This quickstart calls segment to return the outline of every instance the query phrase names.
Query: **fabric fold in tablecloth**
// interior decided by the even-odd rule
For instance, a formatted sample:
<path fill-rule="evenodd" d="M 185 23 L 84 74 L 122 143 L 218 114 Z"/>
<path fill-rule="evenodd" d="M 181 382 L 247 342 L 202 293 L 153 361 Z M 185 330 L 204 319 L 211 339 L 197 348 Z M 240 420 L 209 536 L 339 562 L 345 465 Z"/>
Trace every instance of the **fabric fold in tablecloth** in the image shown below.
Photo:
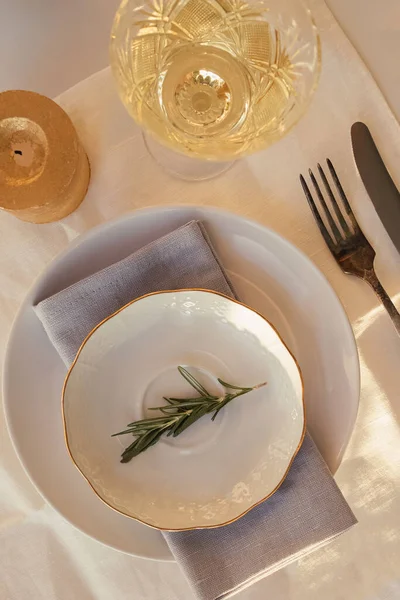
<path fill-rule="evenodd" d="M 302 448 L 296 458 L 284 483 L 272 497 L 232 524 L 221 528 L 180 532 L 163 532 L 164 536 L 174 556 L 184 572 L 199 600 L 221 600 L 229 597 L 251 584 L 333 539 L 356 523 L 356 519 L 347 504 L 310 436 L 306 435 Z M 76 283 L 39 303 L 35 309 L 50 339 L 67 365 L 71 363 L 84 339 L 99 322 L 132 300 L 153 291 L 194 287 L 215 290 L 234 297 L 234 291 L 214 251 L 202 224 L 193 221 L 144 247 L 121 261 Z"/>

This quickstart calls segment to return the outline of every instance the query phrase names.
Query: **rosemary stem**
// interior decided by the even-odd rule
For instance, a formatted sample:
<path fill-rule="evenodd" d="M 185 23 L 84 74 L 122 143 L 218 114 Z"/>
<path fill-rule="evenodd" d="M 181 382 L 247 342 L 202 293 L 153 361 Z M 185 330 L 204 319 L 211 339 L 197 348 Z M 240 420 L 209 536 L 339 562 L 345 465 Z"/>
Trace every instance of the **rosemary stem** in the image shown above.
<path fill-rule="evenodd" d="M 183 367 L 179 366 L 178 371 L 182 376 L 199 395 L 195 398 L 178 399 L 163 397 L 167 404 L 160 407 L 153 407 L 148 410 L 159 410 L 163 414 L 157 417 L 144 419 L 130 423 L 125 430 L 116 433 L 111 437 L 128 434 L 132 434 L 136 438 L 134 442 L 127 447 L 122 454 L 121 462 L 125 463 L 159 441 L 160 437 L 165 433 L 169 436 L 177 436 L 199 419 L 209 413 L 213 413 L 212 422 L 222 408 L 236 398 L 267 385 L 266 381 L 252 387 L 243 387 L 229 384 L 218 378 L 219 383 L 227 390 L 224 396 L 215 396 L 209 393 L 203 385 L 195 379 L 193 375 Z"/>

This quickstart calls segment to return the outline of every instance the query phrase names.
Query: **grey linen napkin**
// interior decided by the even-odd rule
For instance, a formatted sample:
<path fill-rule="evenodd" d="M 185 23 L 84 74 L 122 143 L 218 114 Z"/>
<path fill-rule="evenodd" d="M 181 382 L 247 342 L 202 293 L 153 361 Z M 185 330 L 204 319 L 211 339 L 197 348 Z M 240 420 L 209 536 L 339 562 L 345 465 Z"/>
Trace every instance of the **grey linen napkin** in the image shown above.
<path fill-rule="evenodd" d="M 132 300 L 146 294 L 156 291 L 195 287 L 217 291 L 234 297 L 234 291 L 208 239 L 207 233 L 201 223 L 191 222 L 186 225 L 149 244 L 122 260 L 76 283 L 56 294 L 40 302 L 36 307 L 36 311 L 51 341 L 68 367 L 73 361 L 83 341 L 96 325 Z"/>
<path fill-rule="evenodd" d="M 295 460 L 285 481 L 272 497 L 232 524 L 221 528 L 183 532 L 163 532 L 164 536 L 174 556 L 184 572 L 198 600 L 221 600 L 231 596 L 260 579 L 330 541 L 356 523 L 354 516 L 333 479 L 325 463 L 310 436 L 306 435 L 303 445 Z M 71 364 L 83 340 L 98 323 L 133 299 L 153 291 L 194 287 L 210 289 L 234 296 L 234 291 L 213 249 L 202 224 L 193 221 L 153 242 L 119 262 L 80 281 L 39 303 L 35 309 L 50 339 L 67 365 Z"/>

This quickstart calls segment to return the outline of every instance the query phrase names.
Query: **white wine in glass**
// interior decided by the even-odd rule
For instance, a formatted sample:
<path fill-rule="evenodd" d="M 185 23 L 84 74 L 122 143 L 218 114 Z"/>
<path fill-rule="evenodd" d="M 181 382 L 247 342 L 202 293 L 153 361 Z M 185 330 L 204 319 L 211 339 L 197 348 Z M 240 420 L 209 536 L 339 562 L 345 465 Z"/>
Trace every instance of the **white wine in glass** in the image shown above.
<path fill-rule="evenodd" d="M 319 37 L 309 10 L 302 0 L 245 1 L 241 0 L 152 0 L 142 3 L 137 0 L 124 0 L 116 15 L 112 31 L 110 54 L 112 69 L 123 102 L 134 119 L 157 141 L 175 151 L 198 159 L 217 161 L 227 161 L 256 151 L 281 138 L 299 119 L 307 108 L 318 80 L 320 65 Z"/>

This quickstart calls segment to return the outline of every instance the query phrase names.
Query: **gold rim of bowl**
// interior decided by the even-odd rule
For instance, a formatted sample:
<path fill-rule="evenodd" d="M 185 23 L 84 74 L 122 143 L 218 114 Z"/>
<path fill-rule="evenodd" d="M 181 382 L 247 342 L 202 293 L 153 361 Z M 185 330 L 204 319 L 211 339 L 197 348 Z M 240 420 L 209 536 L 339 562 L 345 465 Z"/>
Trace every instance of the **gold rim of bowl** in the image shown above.
<path fill-rule="evenodd" d="M 143 295 L 125 305 L 106 318 L 91 330 L 82 343 L 78 351 L 74 360 L 69 369 L 64 382 L 62 392 L 61 405 L 64 435 L 66 445 L 70 459 L 89 485 L 99 499 L 110 508 L 116 512 L 141 523 L 154 529 L 162 531 L 187 531 L 199 529 L 213 529 L 228 525 L 240 519 L 257 506 L 261 504 L 271 497 L 280 487 L 286 478 L 295 458 L 299 451 L 303 443 L 306 431 L 306 412 L 304 396 L 304 379 L 298 361 L 285 343 L 277 330 L 262 314 L 243 303 L 222 293 L 211 290 L 200 288 L 181 288 L 183 289 L 157 291 Z M 78 360 L 81 353 L 87 342 L 98 329 L 105 323 L 133 304 L 147 297 L 163 294 L 179 293 L 180 292 L 204 292 L 219 296 L 246 308 L 261 317 L 275 332 L 283 345 L 289 353 L 296 365 L 300 376 L 302 391 L 303 423 L 303 428 L 299 443 L 290 460 L 287 468 L 283 476 L 277 486 L 263 498 L 255 503 L 237 516 L 223 523 L 211 525 L 204 525 L 180 528 L 172 528 L 162 527 L 152 524 L 118 509 L 107 502 L 96 490 L 89 479 L 83 472 L 76 462 L 74 458 L 69 445 L 64 405 L 65 403 L 65 394 L 69 378 Z"/>

